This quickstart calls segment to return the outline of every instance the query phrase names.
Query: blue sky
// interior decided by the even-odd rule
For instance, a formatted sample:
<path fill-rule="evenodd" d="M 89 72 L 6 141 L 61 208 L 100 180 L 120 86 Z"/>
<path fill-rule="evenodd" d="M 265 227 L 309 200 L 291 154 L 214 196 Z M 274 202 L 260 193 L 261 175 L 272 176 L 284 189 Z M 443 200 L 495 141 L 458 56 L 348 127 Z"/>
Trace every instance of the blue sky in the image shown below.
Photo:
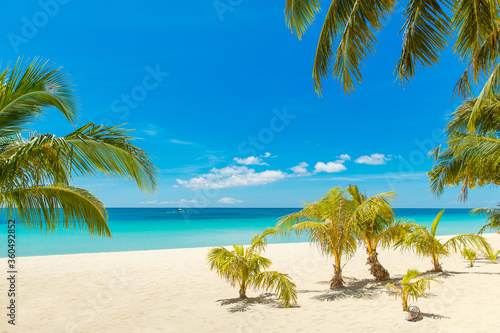
<path fill-rule="evenodd" d="M 154 157 L 153 162 L 162 171 L 157 193 L 153 196 L 144 195 L 131 183 L 117 179 L 96 178 L 76 181 L 76 185 L 89 189 L 109 207 L 300 207 L 302 201 L 315 201 L 331 187 L 356 184 L 368 194 L 396 191 L 399 196 L 394 203 L 394 207 L 465 207 L 456 201 L 458 189 L 448 189 L 442 198 L 431 195 L 427 173 L 432 168 L 432 160 L 427 158 L 427 152 L 444 141 L 443 132 L 447 117 L 461 102 L 452 99 L 454 86 L 465 67 L 450 51 L 443 53 L 440 64 L 430 69 L 420 67 L 414 80 L 403 88 L 392 74 L 400 53 L 401 9 L 386 24 L 386 28 L 378 34 L 377 52 L 368 57 L 363 64 L 363 83 L 348 97 L 334 79 L 324 80 L 323 98 L 319 98 L 314 91 L 311 74 L 316 46 L 324 15 L 320 16 L 300 41 L 286 28 L 283 13 L 284 1 L 265 3 L 243 0 L 197 1 L 100 1 L 42 0 L 4 3 L 3 36 L 0 40 L 2 66 L 20 56 L 27 58 L 38 56 L 62 66 L 70 73 L 79 95 L 81 110 L 79 125 L 90 122 L 114 125 L 125 123 L 142 139 L 136 143 Z M 33 127 L 38 131 L 64 135 L 73 129 L 57 111 L 51 110 Z M 493 206 L 498 192 L 494 187 L 471 191 L 466 207 Z"/>

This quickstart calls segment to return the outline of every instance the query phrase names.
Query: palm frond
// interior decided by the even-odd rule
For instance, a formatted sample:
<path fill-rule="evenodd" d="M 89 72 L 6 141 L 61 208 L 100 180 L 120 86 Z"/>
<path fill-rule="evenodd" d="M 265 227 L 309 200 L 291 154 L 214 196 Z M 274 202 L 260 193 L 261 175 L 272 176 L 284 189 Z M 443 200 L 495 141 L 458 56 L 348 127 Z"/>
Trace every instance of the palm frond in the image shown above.
<path fill-rule="evenodd" d="M 481 236 L 474 234 L 463 234 L 451 238 L 442 245 L 448 250 L 452 249 L 453 251 L 457 252 L 464 248 L 470 248 L 487 250 L 487 249 L 491 250 L 491 246 L 485 238 Z"/>
<path fill-rule="evenodd" d="M 468 65 L 466 69 L 459 80 L 456 84 L 454 90 L 454 96 L 458 96 L 464 99 L 472 98 L 472 92 L 470 78 L 472 78 L 472 84 L 477 84 L 482 74 L 489 73 L 499 55 L 500 47 L 499 43 L 500 27 L 498 26 L 494 26 L 485 38 L 480 37 L 481 32 L 477 31 L 477 40 L 472 40 L 471 45 L 463 48 L 466 53 L 463 57 L 466 58 L 470 58 Z M 480 45 L 476 47 L 476 43 L 480 43 Z M 468 3 L 471 1 L 463 1 Z"/>
<path fill-rule="evenodd" d="M 293 283 L 288 274 L 284 274 L 273 271 L 266 271 L 262 272 L 256 276 L 256 284 L 261 288 L 267 290 L 265 291 L 274 290 L 276 293 L 278 298 L 286 308 L 297 303 L 297 296 L 296 285 Z"/>
<path fill-rule="evenodd" d="M 67 184 L 74 176 L 82 177 L 103 174 L 107 176 L 115 176 L 135 180 L 140 189 L 148 193 L 155 192 L 156 186 L 157 170 L 149 159 L 149 155 L 139 148 L 133 145 L 128 141 L 136 139 L 128 135 L 129 131 L 117 126 L 110 128 L 88 124 L 63 137 L 59 138 L 51 134 L 36 135 L 26 140 L 19 137 L 3 138 L 4 147 L 0 146 L 0 174 L 5 184 L 9 183 L 19 187 L 27 181 L 36 180 L 40 183 L 55 182 Z"/>
<path fill-rule="evenodd" d="M 60 110 L 69 121 L 73 122 L 77 114 L 77 107 L 76 98 L 67 74 L 62 71 L 62 68 L 56 68 L 52 65 L 47 65 L 47 62 L 41 62 L 36 58 L 28 64 L 23 64 L 21 58 L 17 61 L 12 69 L 7 68 L 2 71 L 0 75 L 0 86 L 2 86 L 0 97 L 0 135 L 4 136 L 13 134 L 25 130 L 27 126 L 33 122 L 33 118 L 39 116 L 42 112 L 42 108 L 55 107 Z"/>
<path fill-rule="evenodd" d="M 453 8 L 453 22 L 454 27 L 458 32 L 457 39 L 454 46 L 454 50 L 463 61 L 473 58 L 477 53 L 486 39 L 490 35 L 494 28 L 491 16 L 496 10 L 492 14 L 490 4 L 493 1 L 487 0 L 457 0 Z"/>
<path fill-rule="evenodd" d="M 287 26 L 291 31 L 296 33 L 298 38 L 301 39 L 303 34 L 314 20 L 316 15 L 320 10 L 319 0 L 287 0 L 285 10 L 285 21 Z"/>
<path fill-rule="evenodd" d="M 251 245 L 248 249 L 249 252 L 257 251 L 258 252 L 264 250 L 267 245 L 267 236 L 271 234 L 273 234 L 277 232 L 277 228 L 266 228 L 264 232 L 262 234 L 258 234 L 258 233 L 252 238 Z"/>
<path fill-rule="evenodd" d="M 332 74 L 341 82 L 345 93 L 355 92 L 354 81 L 358 83 L 362 83 L 361 66 L 363 59 L 374 51 L 374 45 L 377 41 L 374 31 L 381 31 L 383 23 L 393 11 L 397 1 L 393 0 L 380 0 L 369 2 L 361 0 L 342 2 L 348 5 L 351 5 L 349 14 L 335 54 L 335 59 L 332 70 Z"/>
<path fill-rule="evenodd" d="M 436 234 L 436 230 L 442 216 L 443 215 L 445 210 L 441 210 L 434 219 L 431 228 L 431 233 L 434 237 Z"/>
<path fill-rule="evenodd" d="M 349 19 L 349 16 L 354 4 L 354 0 L 346 1 L 333 0 L 329 8 L 322 28 L 317 47 L 313 69 L 313 77 L 316 93 L 321 96 L 322 87 L 321 80 L 327 77 L 331 70 L 331 62 L 333 55 L 334 40 L 340 36 Z"/>
<path fill-rule="evenodd" d="M 404 31 L 403 38 L 403 43 L 401 55 L 396 67 L 396 74 L 402 84 L 406 81 L 415 76 L 415 70 L 419 62 L 426 67 L 430 67 L 439 61 L 440 53 L 445 50 L 448 44 L 448 40 L 451 35 L 451 22 L 445 11 L 440 5 L 440 1 L 434 0 L 410 0 L 405 9 L 404 15 L 406 20 L 400 32 Z M 443 2 L 446 7 L 450 7 L 450 1 L 444 0 Z"/>
<path fill-rule="evenodd" d="M 66 185 L 56 185 L 44 186 L 30 187 L 1 192 L 2 209 L 7 209 L 20 217 L 20 223 L 33 230 L 55 231 L 60 226 L 66 228 L 70 227 L 79 228 L 86 226 L 91 235 L 104 236 L 112 237 L 107 224 L 107 214 L 103 204 L 95 197 L 86 190 Z"/>
<path fill-rule="evenodd" d="M 469 132 L 475 132 L 475 124 L 480 114 L 482 108 L 484 104 L 493 94 L 497 94 L 500 90 L 500 61 L 491 73 L 483 88 L 481 92 L 477 98 L 469 120 L 468 129 Z"/>

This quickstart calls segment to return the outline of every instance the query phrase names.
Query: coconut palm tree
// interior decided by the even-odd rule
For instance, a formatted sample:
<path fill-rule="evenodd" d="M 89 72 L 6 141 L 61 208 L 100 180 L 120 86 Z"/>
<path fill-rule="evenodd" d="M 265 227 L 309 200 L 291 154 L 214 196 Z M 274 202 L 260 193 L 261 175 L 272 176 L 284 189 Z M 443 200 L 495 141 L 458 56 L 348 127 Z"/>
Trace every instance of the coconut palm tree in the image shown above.
<path fill-rule="evenodd" d="M 52 231 L 60 227 L 81 227 L 86 226 L 91 234 L 111 236 L 107 223 L 107 214 L 103 204 L 88 191 L 69 185 L 75 177 L 87 177 L 101 174 L 135 181 L 139 188 L 148 193 L 155 192 L 157 172 L 147 153 L 129 142 L 136 139 L 129 135 L 130 131 L 119 126 L 110 128 L 88 124 L 61 138 L 51 134 L 25 133 L 29 126 L 49 108 L 57 108 L 73 125 L 78 114 L 76 97 L 67 75 L 61 69 L 35 59 L 24 65 L 19 59 L 12 68 L 7 67 L 0 72 L 0 207 L 19 217 L 17 222 L 32 229 Z"/>
<path fill-rule="evenodd" d="M 396 192 L 390 192 L 377 195 L 369 198 L 365 195 L 361 194 L 356 186 L 350 185 L 347 190 L 351 197 L 356 207 L 366 206 L 365 211 L 356 218 L 357 238 L 364 243 L 368 255 L 367 262 L 370 266 L 370 272 L 378 281 L 390 280 L 390 274 L 380 263 L 378 259 L 377 247 L 379 246 L 387 248 L 411 229 L 414 224 L 408 223 L 401 219 L 396 221 L 392 208 L 388 202 L 396 196 Z"/>
<path fill-rule="evenodd" d="M 499 89 L 500 71 L 498 37 L 500 30 L 500 21 L 498 11 L 498 1 L 482 0 L 408 0 L 403 11 L 404 24 L 400 31 L 403 36 L 402 48 L 400 58 L 396 65 L 395 72 L 401 83 L 408 81 L 414 76 L 418 66 L 431 67 L 439 61 L 440 55 L 454 38 L 453 50 L 462 61 L 467 63 L 466 69 L 455 88 L 457 94 L 464 97 L 472 97 L 471 83 L 475 84 L 484 76 L 489 77 L 480 96 L 480 102 Z M 342 1 L 332 0 L 327 11 L 317 46 L 313 67 L 313 78 L 316 91 L 320 95 L 322 88 L 321 80 L 331 74 L 340 81 L 346 93 L 354 91 L 354 82 L 362 82 L 361 68 L 364 58 L 374 52 L 377 41 L 375 33 L 379 31 L 401 2 L 396 0 L 379 0 L 375 1 L 353 0 Z M 285 19 L 288 28 L 300 38 L 314 21 L 321 9 L 319 0 L 286 0 Z M 451 9 L 452 17 L 448 15 Z"/>
<path fill-rule="evenodd" d="M 430 288 L 430 281 L 439 282 L 438 280 L 430 278 L 421 278 L 415 281 L 411 282 L 413 280 L 421 276 L 421 273 L 417 270 L 408 269 L 406 273 L 401 282 L 401 287 L 397 287 L 394 283 L 389 283 L 387 286 L 389 293 L 393 293 L 401 298 L 404 312 L 409 310 L 408 300 L 412 299 L 416 301 L 420 297 L 426 297 L 425 291 Z"/>
<path fill-rule="evenodd" d="M 430 232 L 426 226 L 417 226 L 410 232 L 406 234 L 396 243 L 396 247 L 400 247 L 404 249 L 413 249 L 418 255 L 431 258 L 433 265 L 432 272 L 442 272 L 442 267 L 439 261 L 440 257 L 444 257 L 450 255 L 450 251 L 456 252 L 463 248 L 491 249 L 490 244 L 481 236 L 473 234 L 464 234 L 452 237 L 443 243 L 440 239 L 436 238 L 436 229 L 445 210 L 441 210 L 437 215 L 432 224 Z"/>
<path fill-rule="evenodd" d="M 256 234 L 253 238 L 250 246 L 246 248 L 241 245 L 233 245 L 233 250 L 229 250 L 223 247 L 210 248 L 207 259 L 211 270 L 215 270 L 220 277 L 226 280 L 233 286 L 238 285 L 239 289 L 239 296 L 242 300 L 247 298 L 246 292 L 248 288 L 262 289 L 266 291 L 271 290 L 275 290 L 278 298 L 286 308 L 297 302 L 297 296 L 296 287 L 288 275 L 274 271 L 266 271 L 272 264 L 271 260 L 261 256 L 260 253 L 267 245 L 267 236 L 277 231 L 273 228 L 265 230 L 262 234 Z"/>
<path fill-rule="evenodd" d="M 320 201 L 312 203 L 306 203 L 305 208 L 298 212 L 290 214 L 281 218 L 276 227 L 278 231 L 281 235 L 289 235 L 292 230 L 299 234 L 306 231 L 311 242 L 316 244 L 322 253 L 334 257 L 334 275 L 330 284 L 331 289 L 343 287 L 344 283 L 342 276 L 342 262 L 348 260 L 355 254 L 357 246 L 356 241 L 356 231 L 354 227 L 354 217 L 355 208 L 353 203 L 347 196 L 344 190 L 337 187 L 327 192 Z"/>

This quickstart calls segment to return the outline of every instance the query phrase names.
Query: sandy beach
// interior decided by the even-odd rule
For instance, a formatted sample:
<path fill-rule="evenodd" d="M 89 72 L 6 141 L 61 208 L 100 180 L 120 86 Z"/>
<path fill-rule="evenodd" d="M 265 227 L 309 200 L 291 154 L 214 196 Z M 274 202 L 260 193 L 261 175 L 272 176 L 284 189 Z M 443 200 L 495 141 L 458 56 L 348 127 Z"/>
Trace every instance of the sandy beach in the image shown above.
<path fill-rule="evenodd" d="M 400 301 L 386 293 L 386 282 L 375 282 L 367 270 L 365 250 L 361 248 L 343 269 L 347 288 L 335 291 L 329 290 L 328 282 L 333 273 L 332 260 L 319 254 L 316 248 L 307 243 L 269 244 L 265 255 L 274 261 L 271 269 L 290 274 L 299 290 L 298 308 L 278 308 L 273 296 L 266 296 L 257 291 L 249 291 L 250 302 L 233 302 L 238 292 L 210 271 L 205 260 L 208 248 L 175 249 L 167 250 L 67 255 L 17 258 L 19 267 L 16 327 L 8 325 L 3 315 L 0 332 L 230 332 L 494 332 L 500 328 L 497 314 L 500 307 L 500 264 L 479 258 L 471 269 L 458 253 L 442 260 L 445 273 L 435 275 L 443 284 L 432 283 L 428 298 L 410 302 L 418 306 L 424 315 L 423 320 L 416 322 L 407 322 Z M 425 271 L 432 267 L 429 258 L 419 258 L 413 254 L 379 250 L 379 260 L 390 271 L 393 281 L 400 279 L 409 267 Z M 486 234 L 494 249 L 500 249 L 500 234 Z M 6 295 L 2 291 L 2 308 L 5 313 Z M 2 279 L 2 290 L 7 288 L 6 280 Z M 220 300 L 229 299 L 224 306 Z"/>

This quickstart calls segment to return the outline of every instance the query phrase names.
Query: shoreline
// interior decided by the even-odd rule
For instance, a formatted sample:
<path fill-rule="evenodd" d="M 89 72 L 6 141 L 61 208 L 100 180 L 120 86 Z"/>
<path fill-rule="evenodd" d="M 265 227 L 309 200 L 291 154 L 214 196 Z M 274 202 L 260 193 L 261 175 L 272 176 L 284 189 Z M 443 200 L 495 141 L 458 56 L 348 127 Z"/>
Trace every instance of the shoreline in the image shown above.
<path fill-rule="evenodd" d="M 341 290 L 330 291 L 328 282 L 333 274 L 332 259 L 321 255 L 313 244 L 306 243 L 268 244 L 264 255 L 274 261 L 270 269 L 289 274 L 298 287 L 298 307 L 285 309 L 276 306 L 274 298 L 259 291 L 248 290 L 250 301 L 244 304 L 238 302 L 222 306 L 220 300 L 235 302 L 237 290 L 218 277 L 215 272 L 210 271 L 205 259 L 209 247 L 175 249 L 19 257 L 17 326 L 7 328 L 5 318 L 0 327 L 0 332 L 190 332 L 198 331 L 209 332 L 322 332 L 333 327 L 346 331 L 389 331 L 420 332 L 424 330 L 439 332 L 458 331 L 491 332 L 498 326 L 492 309 L 500 308 L 500 292 L 496 287 L 500 273 L 500 259 L 493 264 L 481 259 L 470 269 L 458 253 L 442 259 L 444 273 L 433 276 L 443 281 L 442 285 L 433 282 L 428 297 L 411 303 L 418 306 L 425 315 L 422 321 L 412 323 L 406 321 L 399 301 L 385 292 L 385 283 L 398 281 L 410 267 L 423 271 L 433 268 L 428 258 L 421 258 L 411 253 L 389 250 L 379 250 L 379 260 L 391 274 L 392 281 L 376 282 L 369 273 L 364 249 L 360 247 L 355 255 L 345 266 L 342 272 L 347 286 Z M 485 234 L 495 250 L 500 248 L 500 234 Z M 0 287 L 5 291 L 7 281 L 3 280 Z"/>
<path fill-rule="evenodd" d="M 60 254 L 46 255 L 24 256 L 20 256 L 16 258 L 33 258 L 48 257 L 69 256 L 92 255 L 102 255 L 118 253 L 124 253 L 147 252 L 154 252 L 163 251 L 180 250 L 203 249 L 207 250 L 211 248 L 220 246 L 228 248 L 228 247 L 232 247 L 232 244 L 228 245 L 206 246 L 195 247 L 175 248 L 144 250 L 116 251 L 104 252 L 84 252 L 80 253 Z M 303 241 L 301 242 L 278 242 L 280 243 L 269 242 L 267 246 L 284 245 L 292 245 L 303 244 L 305 243 L 310 244 L 310 241 Z M 435 238 L 444 239 L 448 239 L 457 235 L 439 235 Z M 481 235 L 487 238 L 490 237 L 496 237 L 494 235 L 500 235 L 496 233 L 486 233 L 486 232 Z M 250 244 L 237 244 L 239 245 L 248 246 Z M 7 259 L 7 257 L 0 257 L 0 259 Z M 359 251 L 359 245 L 358 248 Z"/>

